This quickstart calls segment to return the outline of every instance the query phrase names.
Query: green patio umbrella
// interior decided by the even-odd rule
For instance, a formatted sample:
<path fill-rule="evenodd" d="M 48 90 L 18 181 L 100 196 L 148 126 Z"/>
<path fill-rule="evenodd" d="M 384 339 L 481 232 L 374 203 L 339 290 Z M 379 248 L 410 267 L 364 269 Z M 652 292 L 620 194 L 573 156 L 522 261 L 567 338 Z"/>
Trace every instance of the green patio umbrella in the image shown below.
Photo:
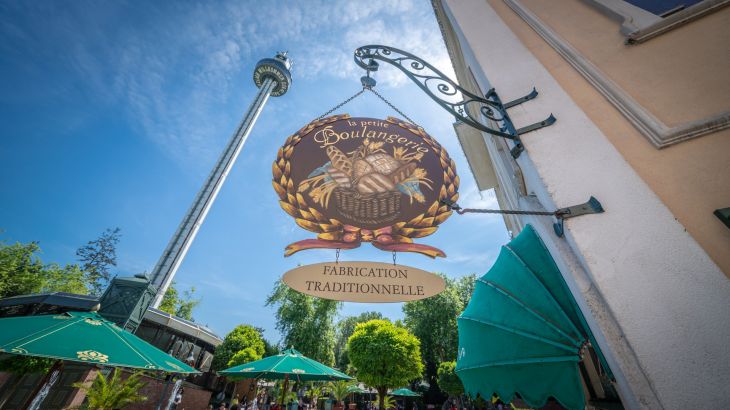
<path fill-rule="evenodd" d="M 421 395 L 407 388 L 401 388 L 396 390 L 395 390 L 390 393 L 392 396 L 413 397 L 418 397 Z"/>
<path fill-rule="evenodd" d="M 224 375 L 258 379 L 276 380 L 287 379 L 294 379 L 298 381 L 323 381 L 348 380 L 353 379 L 346 374 L 306 357 L 296 350 L 290 348 L 277 355 L 270 356 L 259 360 L 232 367 L 219 372 Z"/>
<path fill-rule="evenodd" d="M 348 393 L 357 394 L 363 394 L 368 393 L 367 391 L 363 389 L 356 385 L 350 385 L 352 386 L 348 386 L 347 389 Z"/>
<path fill-rule="evenodd" d="M 282 403 L 287 387 L 290 378 L 300 381 L 321 381 L 350 380 L 352 378 L 346 374 L 306 357 L 296 350 L 291 347 L 277 355 L 270 356 L 262 359 L 229 368 L 219 372 L 224 375 L 258 379 L 277 380 L 284 379 L 284 386 L 282 390 Z"/>
<path fill-rule="evenodd" d="M 532 226 L 528 224 L 521 233 L 502 249 L 498 258 L 490 270 L 478 280 L 469 304 L 458 319 L 459 347 L 456 372 L 462 381 L 467 393 L 487 398 L 496 393 L 503 400 L 511 402 L 517 392 L 531 407 L 542 407 L 550 395 L 568 409 L 584 409 L 585 401 L 578 364 L 581 359 L 582 350 L 592 339 L 592 335 L 561 274 L 546 247 Z M 608 368 L 596 344 L 592 343 L 604 367 Z"/>
<path fill-rule="evenodd" d="M 200 373 L 195 369 L 167 354 L 129 332 L 123 330 L 94 312 L 67 312 L 62 314 L 0 318 L 0 353 L 52 358 L 62 360 L 116 367 L 121 367 L 163 371 L 175 373 Z"/>

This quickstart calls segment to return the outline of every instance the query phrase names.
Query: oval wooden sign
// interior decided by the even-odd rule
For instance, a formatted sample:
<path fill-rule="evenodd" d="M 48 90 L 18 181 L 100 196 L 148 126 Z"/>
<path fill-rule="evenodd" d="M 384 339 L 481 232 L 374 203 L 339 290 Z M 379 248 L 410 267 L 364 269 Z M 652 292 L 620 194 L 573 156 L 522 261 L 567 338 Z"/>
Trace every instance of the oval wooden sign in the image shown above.
<path fill-rule="evenodd" d="M 377 248 L 389 252 L 414 252 L 433 257 L 445 257 L 443 251 L 425 244 L 414 243 L 414 239 L 432 235 L 453 212 L 442 201 L 447 200 L 455 203 L 458 199 L 459 178 L 456 173 L 455 164 L 443 147 L 420 127 L 396 118 L 380 119 L 351 116 L 344 114 L 315 120 L 287 139 L 279 150 L 272 169 L 273 177 L 272 184 L 279 197 L 282 209 L 295 219 L 298 226 L 317 234 L 317 238 L 298 241 L 286 247 L 285 257 L 302 250 L 319 248 L 340 249 L 353 249 L 368 241 Z"/>
<path fill-rule="evenodd" d="M 302 293 L 326 299 L 342 301 L 374 303 L 403 302 L 421 299 L 436 295 L 444 290 L 445 283 L 442 277 L 423 270 L 407 266 L 384 263 L 357 261 L 337 262 L 331 262 L 300 266 L 285 273 L 282 279 L 288 286 Z"/>

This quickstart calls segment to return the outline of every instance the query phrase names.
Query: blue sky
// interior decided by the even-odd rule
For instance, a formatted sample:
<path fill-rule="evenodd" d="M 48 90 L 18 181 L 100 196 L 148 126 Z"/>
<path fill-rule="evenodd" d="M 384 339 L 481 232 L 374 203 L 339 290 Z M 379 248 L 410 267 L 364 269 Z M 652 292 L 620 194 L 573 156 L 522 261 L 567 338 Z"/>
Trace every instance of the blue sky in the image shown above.
<path fill-rule="evenodd" d="M 150 271 L 257 90 L 250 77 L 257 60 L 287 49 L 294 60 L 293 84 L 287 95 L 269 100 L 175 279 L 181 289 L 194 286 L 202 300 L 194 316 L 222 336 L 240 322 L 265 328 L 267 337 L 278 341 L 272 310 L 263 304 L 274 283 L 284 272 L 298 265 L 333 260 L 335 251 L 305 251 L 285 259 L 282 251 L 289 242 L 312 237 L 279 208 L 271 183 L 271 164 L 287 136 L 358 90 L 361 71 L 352 61 L 352 50 L 365 44 L 386 44 L 415 53 L 453 76 L 452 69 L 429 1 L 370 0 L 333 2 L 92 2 L 1 2 L 0 9 L 0 168 L 3 181 L 0 200 L 0 225 L 5 242 L 39 240 L 47 262 L 74 263 L 76 248 L 99 235 L 106 227 L 121 227 L 123 237 L 118 249 L 118 275 Z M 443 249 L 449 257 L 436 261 L 417 254 L 399 254 L 397 262 L 455 277 L 487 270 L 508 238 L 501 217 L 492 215 L 455 215 L 443 224 L 437 233 L 420 241 Z M 377 89 L 448 148 L 461 176 L 461 206 L 496 207 L 493 192 L 478 192 L 452 128 L 453 118 L 430 100 L 398 70 L 384 65 L 376 75 Z M 339 111 L 353 115 L 380 118 L 396 114 L 372 95 L 364 95 Z M 374 309 L 393 319 L 402 317 L 401 304 L 343 304 L 342 316 Z M 391 255 L 367 246 L 342 253 L 341 259 L 389 262 Z"/>

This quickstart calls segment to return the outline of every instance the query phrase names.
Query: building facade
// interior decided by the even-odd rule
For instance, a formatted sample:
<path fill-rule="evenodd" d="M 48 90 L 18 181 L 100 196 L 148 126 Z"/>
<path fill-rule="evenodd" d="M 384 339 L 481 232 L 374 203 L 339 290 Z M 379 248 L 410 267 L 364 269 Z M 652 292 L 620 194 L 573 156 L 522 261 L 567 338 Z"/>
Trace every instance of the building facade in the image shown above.
<path fill-rule="evenodd" d="M 730 206 L 730 8 L 727 1 L 704 0 L 685 8 L 647 11 L 642 1 L 599 0 L 433 0 L 433 6 L 460 85 L 474 94 L 484 95 L 493 87 L 504 102 L 518 98 L 537 88 L 538 97 L 508 110 L 517 128 L 543 120 L 552 112 L 557 123 L 522 136 L 525 151 L 516 159 L 510 153 L 513 143 L 458 123 L 454 125 L 480 189 L 494 189 L 502 209 L 552 210 L 585 202 L 591 196 L 597 197 L 607 212 L 566 220 L 564 238 L 554 235 L 551 218 L 506 214 L 504 223 L 514 236 L 529 223 L 537 229 L 560 269 L 615 378 L 615 387 L 625 408 L 665 409 L 686 408 L 699 404 L 728 405 L 730 371 L 730 230 L 715 213 Z"/>
<path fill-rule="evenodd" d="M 157 377 L 145 376 L 146 387 L 139 394 L 149 398 L 147 402 L 134 405 L 129 409 L 156 408 L 158 404 L 170 402 L 175 387 L 183 386 L 185 390 L 182 404 L 188 408 L 205 408 L 213 394 L 219 392 L 227 387 L 224 379 L 210 369 L 215 349 L 223 340 L 206 327 L 153 308 L 147 308 L 138 326 L 137 336 L 158 348 L 200 370 L 202 374 L 179 377 L 174 380 L 161 374 Z M 100 309 L 100 298 L 93 296 L 56 292 L 52 293 L 27 295 L 0 299 L 0 317 L 53 314 L 69 311 L 95 311 Z M 77 407 L 83 403 L 85 393 L 72 385 L 78 382 L 89 382 L 93 380 L 100 368 L 92 365 L 68 362 L 65 366 L 59 380 L 50 390 L 41 408 L 56 409 Z M 0 409 L 20 409 L 42 380 L 44 374 L 36 373 L 19 375 L 0 371 Z M 137 278 L 114 278 L 115 282 L 134 282 Z M 115 317 L 106 317 L 111 321 Z"/>

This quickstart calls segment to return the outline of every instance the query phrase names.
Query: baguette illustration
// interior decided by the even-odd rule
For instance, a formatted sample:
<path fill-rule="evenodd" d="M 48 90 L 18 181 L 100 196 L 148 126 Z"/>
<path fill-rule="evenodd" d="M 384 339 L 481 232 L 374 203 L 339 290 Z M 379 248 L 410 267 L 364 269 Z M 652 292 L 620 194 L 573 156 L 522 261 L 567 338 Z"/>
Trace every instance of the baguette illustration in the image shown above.
<path fill-rule="evenodd" d="M 370 173 L 374 171 L 374 169 L 367 161 L 360 159 L 356 159 L 353 164 L 353 172 L 352 176 L 354 177 L 355 181 Z"/>
<path fill-rule="evenodd" d="M 376 172 L 361 177 L 357 184 L 357 190 L 362 194 L 377 193 L 391 191 L 395 189 L 395 186 L 388 177 Z"/>
<path fill-rule="evenodd" d="M 417 167 L 417 163 L 407 163 L 399 168 L 389 175 L 393 184 L 397 184 L 403 181 L 409 177 L 413 173 Z"/>
<path fill-rule="evenodd" d="M 332 178 L 339 187 L 346 188 L 351 188 L 352 184 L 349 176 L 348 176 L 342 171 L 333 167 L 329 167 L 327 170 L 327 174 Z"/>
<path fill-rule="evenodd" d="M 344 173 L 348 177 L 352 176 L 352 163 L 348 157 L 340 150 L 334 146 L 328 146 L 326 149 L 326 153 L 330 160 L 333 168 L 334 168 Z"/>

